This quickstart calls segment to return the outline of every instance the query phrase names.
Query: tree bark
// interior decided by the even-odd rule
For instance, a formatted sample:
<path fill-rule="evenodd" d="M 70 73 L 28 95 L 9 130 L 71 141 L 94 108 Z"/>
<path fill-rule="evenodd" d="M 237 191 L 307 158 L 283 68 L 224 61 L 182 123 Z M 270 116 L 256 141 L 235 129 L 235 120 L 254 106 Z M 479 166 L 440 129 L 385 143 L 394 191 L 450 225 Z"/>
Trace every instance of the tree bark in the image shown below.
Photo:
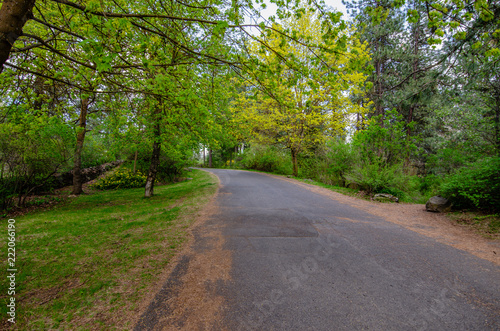
<path fill-rule="evenodd" d="M 297 154 L 298 154 L 295 148 L 291 148 L 292 163 L 293 167 L 293 176 L 297 177 L 298 175 L 298 167 Z"/>
<path fill-rule="evenodd" d="M 413 78 L 414 82 L 417 81 L 417 72 L 419 65 L 419 50 L 420 42 L 419 44 L 420 35 L 420 31 L 419 27 L 420 23 L 419 19 L 415 24 L 413 29 L 413 64 L 412 62 L 413 70 Z M 414 111 L 417 107 L 415 103 L 412 103 L 409 108 L 409 112 L 407 122 L 407 135 L 408 137 L 412 134 L 410 124 L 413 120 L 414 115 Z"/>
<path fill-rule="evenodd" d="M 28 20 L 33 17 L 32 10 L 36 0 L 4 0 L 1 8 L 0 9 L 0 73 L 3 71 L 4 65 L 9 57 L 12 47 L 15 42 L 23 33 L 22 29 Z"/>
<path fill-rule="evenodd" d="M 212 168 L 212 150 L 210 147 L 209 152 L 209 162 L 208 167 L 211 168 Z"/>
<path fill-rule="evenodd" d="M 154 184 L 160 161 L 161 147 L 161 132 L 160 121 L 161 109 L 158 105 L 154 115 L 155 124 L 153 130 L 153 147 L 152 156 L 149 169 L 145 187 L 145 197 L 149 197 L 153 196 L 154 188 Z"/>
<path fill-rule="evenodd" d="M 138 156 L 138 152 L 136 149 L 134 159 L 133 172 L 135 175 L 136 171 L 136 167 Z"/>
<path fill-rule="evenodd" d="M 496 103 L 494 118 L 495 141 L 495 144 L 497 155 L 500 156 L 500 98 L 497 98 Z"/>
<path fill-rule="evenodd" d="M 76 144 L 74 161 L 73 174 L 73 186 L 72 195 L 78 195 L 83 193 L 82 184 L 83 186 L 83 180 L 81 174 L 81 157 L 86 131 L 86 119 L 88 110 L 89 102 L 89 98 L 85 98 L 81 100 L 81 109 L 79 119 L 79 125 L 77 129 L 77 140 Z"/>

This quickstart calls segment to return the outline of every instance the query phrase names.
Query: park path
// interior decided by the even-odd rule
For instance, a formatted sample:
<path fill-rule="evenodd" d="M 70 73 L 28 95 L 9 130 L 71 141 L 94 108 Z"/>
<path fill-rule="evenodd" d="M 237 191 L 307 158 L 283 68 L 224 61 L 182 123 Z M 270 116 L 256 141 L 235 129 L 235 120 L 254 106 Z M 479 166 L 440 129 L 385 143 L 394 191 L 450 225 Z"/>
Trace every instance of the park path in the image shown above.
<path fill-rule="evenodd" d="M 388 217 L 378 203 L 362 202 L 294 181 L 252 172 L 214 169 L 209 171 L 218 176 L 221 184 L 216 198 L 194 227 L 192 245 L 180 255 L 169 279 L 158 292 L 136 325 L 135 330 L 325 330 L 500 330 L 500 268 L 496 253 L 500 253 L 498 242 L 489 242 L 476 237 L 462 237 L 459 231 L 446 224 L 435 225 L 418 221 L 418 217 L 404 212 L 412 207 L 386 205 Z M 431 220 L 441 221 L 438 216 L 431 216 Z"/>

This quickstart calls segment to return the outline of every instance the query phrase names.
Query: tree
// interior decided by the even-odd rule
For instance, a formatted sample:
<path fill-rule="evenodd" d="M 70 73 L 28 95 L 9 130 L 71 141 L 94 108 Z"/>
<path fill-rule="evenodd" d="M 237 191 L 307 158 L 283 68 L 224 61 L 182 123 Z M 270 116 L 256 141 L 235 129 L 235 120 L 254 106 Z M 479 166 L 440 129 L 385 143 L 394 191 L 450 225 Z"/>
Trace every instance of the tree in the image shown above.
<path fill-rule="evenodd" d="M 344 130 L 350 114 L 360 112 L 360 106 L 351 102 L 348 94 L 362 91 L 365 77 L 362 71 L 368 57 L 366 48 L 347 28 L 344 22 L 340 20 L 340 13 L 333 13 L 327 17 L 317 16 L 308 8 L 303 8 L 302 13 L 285 21 L 283 26 L 275 25 L 272 31 L 261 35 L 260 39 L 249 44 L 250 54 L 258 59 L 258 65 L 248 70 L 253 79 L 245 85 L 247 89 L 240 97 L 235 106 L 252 126 L 256 139 L 262 142 L 281 144 L 290 150 L 293 164 L 293 174 L 298 176 L 298 156 L 322 142 L 325 135 L 336 135 Z M 336 23 L 333 29 L 322 21 L 333 18 Z M 288 34 L 295 35 L 293 42 L 288 42 L 283 36 Z"/>
<path fill-rule="evenodd" d="M 26 77 L 26 79 L 32 78 L 36 88 L 27 88 L 11 89 L 15 86 L 20 83 L 13 79 L 0 82 L 0 91 L 3 97 L 0 103 L 0 205 L 0 209 L 4 210 L 12 206 L 16 197 L 18 206 L 23 206 L 27 196 L 33 193 L 50 189 L 55 179 L 53 175 L 58 171 L 65 169 L 66 165 L 72 154 L 69 147 L 75 142 L 71 126 L 67 124 L 56 101 L 43 103 L 39 108 L 37 105 L 39 100 L 49 95 L 50 86 L 40 86 L 33 77 Z"/>

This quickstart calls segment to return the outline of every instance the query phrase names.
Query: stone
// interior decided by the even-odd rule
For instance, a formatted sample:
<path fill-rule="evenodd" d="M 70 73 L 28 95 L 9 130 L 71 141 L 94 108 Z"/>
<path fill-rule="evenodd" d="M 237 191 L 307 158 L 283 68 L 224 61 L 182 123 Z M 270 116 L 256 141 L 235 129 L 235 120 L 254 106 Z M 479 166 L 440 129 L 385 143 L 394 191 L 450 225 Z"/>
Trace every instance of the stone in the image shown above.
<path fill-rule="evenodd" d="M 124 161 L 113 161 L 115 162 L 106 163 L 99 166 L 92 167 L 83 169 L 81 169 L 82 182 L 85 183 L 95 179 L 106 172 L 119 165 Z M 73 185 L 73 175 L 72 170 L 64 173 L 54 175 L 55 181 L 54 188 L 56 189 L 64 187 Z"/>
<path fill-rule="evenodd" d="M 391 201 L 399 203 L 399 198 L 396 197 L 390 194 L 382 193 L 378 193 L 380 194 L 375 194 L 373 198 L 374 200 L 383 202 L 387 201 Z"/>
<path fill-rule="evenodd" d="M 426 210 L 430 212 L 447 212 L 451 211 L 452 204 L 449 200 L 443 197 L 439 196 L 433 196 L 427 201 L 426 206 Z"/>

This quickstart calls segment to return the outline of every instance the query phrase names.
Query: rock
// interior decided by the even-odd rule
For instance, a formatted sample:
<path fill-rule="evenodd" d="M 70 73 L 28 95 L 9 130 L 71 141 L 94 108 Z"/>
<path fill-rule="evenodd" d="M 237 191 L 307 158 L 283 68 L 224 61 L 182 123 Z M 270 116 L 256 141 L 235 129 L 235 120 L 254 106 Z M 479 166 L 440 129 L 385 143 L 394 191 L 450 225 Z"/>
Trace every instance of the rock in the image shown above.
<path fill-rule="evenodd" d="M 124 161 L 113 161 L 115 162 L 106 163 L 99 166 L 81 169 L 82 182 L 85 183 L 95 179 L 106 172 L 119 165 Z M 73 183 L 73 177 L 72 170 L 64 173 L 54 175 L 55 180 L 54 187 L 56 189 L 72 185 Z"/>
<path fill-rule="evenodd" d="M 290 175 L 285 176 L 288 178 L 292 178 L 294 176 Z"/>
<path fill-rule="evenodd" d="M 430 212 L 449 212 L 451 209 L 452 204 L 449 200 L 440 196 L 433 196 L 427 201 L 426 206 L 426 210 Z"/>
<path fill-rule="evenodd" d="M 388 201 L 399 202 L 399 198 L 396 197 L 390 194 L 382 193 L 378 193 L 380 194 L 375 194 L 373 198 L 374 200 L 384 202 Z"/>

